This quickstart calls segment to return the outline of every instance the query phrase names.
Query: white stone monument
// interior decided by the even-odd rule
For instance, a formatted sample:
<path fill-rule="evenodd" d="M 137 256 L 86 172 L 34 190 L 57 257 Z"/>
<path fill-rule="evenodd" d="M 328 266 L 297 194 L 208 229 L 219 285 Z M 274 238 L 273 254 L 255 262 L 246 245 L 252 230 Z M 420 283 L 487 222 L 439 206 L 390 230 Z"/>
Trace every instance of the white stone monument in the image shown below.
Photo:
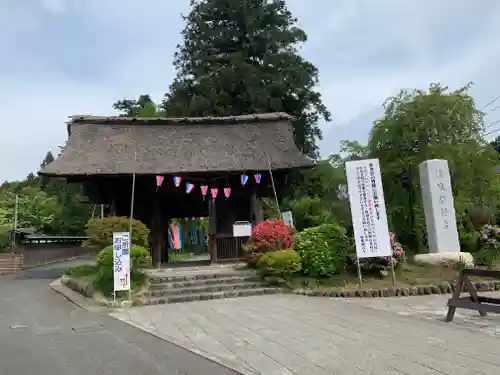
<path fill-rule="evenodd" d="M 457 226 L 453 195 L 451 187 L 451 182 L 448 164 L 447 160 L 434 159 L 425 161 L 419 165 L 420 182 L 427 230 L 427 235 L 429 250 L 429 254 L 420 254 L 415 257 L 416 262 L 435 264 L 446 262 L 463 262 L 470 266 L 473 259 L 470 253 L 461 253 Z"/>

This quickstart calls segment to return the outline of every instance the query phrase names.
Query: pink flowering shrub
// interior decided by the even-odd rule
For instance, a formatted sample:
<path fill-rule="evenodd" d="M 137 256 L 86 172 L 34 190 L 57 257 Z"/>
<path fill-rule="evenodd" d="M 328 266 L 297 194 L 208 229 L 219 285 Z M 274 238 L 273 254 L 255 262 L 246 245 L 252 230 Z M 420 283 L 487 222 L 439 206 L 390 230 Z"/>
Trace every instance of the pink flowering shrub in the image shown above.
<path fill-rule="evenodd" d="M 384 277 L 390 274 L 392 265 L 395 267 L 405 260 L 405 253 L 402 245 L 397 240 L 395 233 L 390 232 L 390 243 L 392 250 L 392 257 L 385 257 L 369 258 L 359 259 L 361 270 L 363 274 L 373 274 Z M 356 272 L 358 260 L 356 254 L 351 254 L 349 261 L 349 268 L 352 272 Z"/>
<path fill-rule="evenodd" d="M 390 235 L 390 242 L 392 249 L 392 258 L 398 261 L 401 261 L 405 259 L 405 255 L 403 247 L 396 239 L 396 237 L 395 233 L 391 232 L 390 231 L 389 237 Z"/>
<path fill-rule="evenodd" d="M 289 227 L 285 224 L 283 220 L 269 219 L 253 227 L 251 235 L 247 243 L 243 247 L 245 259 L 250 266 L 255 266 L 258 262 L 264 253 L 290 249 L 292 248 L 293 234 Z"/>

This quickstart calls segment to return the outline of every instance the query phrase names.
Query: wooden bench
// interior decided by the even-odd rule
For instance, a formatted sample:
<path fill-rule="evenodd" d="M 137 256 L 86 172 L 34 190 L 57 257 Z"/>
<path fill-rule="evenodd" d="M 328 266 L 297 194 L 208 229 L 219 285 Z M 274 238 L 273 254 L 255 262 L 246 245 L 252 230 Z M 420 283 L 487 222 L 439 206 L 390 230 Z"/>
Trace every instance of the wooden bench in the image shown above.
<path fill-rule="evenodd" d="M 460 273 L 456 280 L 454 290 L 452 296 L 448 301 L 448 311 L 445 320 L 446 322 L 450 322 L 453 320 L 456 308 L 460 308 L 477 311 L 479 312 L 480 316 L 487 316 L 487 312 L 500 314 L 500 298 L 494 298 L 490 297 L 478 296 L 477 291 L 474 285 L 470 280 L 470 276 L 474 276 L 484 278 L 492 278 L 500 281 L 500 270 L 470 269 L 463 269 Z M 461 292 L 468 292 L 470 296 L 466 297 L 460 297 Z"/>

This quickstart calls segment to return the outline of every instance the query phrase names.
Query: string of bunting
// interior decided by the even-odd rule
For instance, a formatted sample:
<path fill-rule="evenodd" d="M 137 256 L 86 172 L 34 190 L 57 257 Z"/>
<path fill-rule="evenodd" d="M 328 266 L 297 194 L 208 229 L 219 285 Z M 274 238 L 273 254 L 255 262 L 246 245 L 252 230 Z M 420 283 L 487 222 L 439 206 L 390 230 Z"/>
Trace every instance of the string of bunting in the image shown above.
<path fill-rule="evenodd" d="M 189 194 L 192 193 L 195 188 L 195 184 L 185 181 L 185 193 Z M 207 195 L 209 187 L 208 185 L 200 184 L 200 189 L 203 199 L 205 199 Z M 156 176 L 156 190 L 158 191 L 164 182 L 164 176 Z M 174 186 L 178 188 L 181 186 L 183 179 L 179 176 L 174 176 L 173 179 Z M 219 188 L 217 187 L 213 187 L 210 189 L 210 193 L 213 200 L 217 199 Z M 243 173 L 240 177 L 241 186 L 245 186 L 249 179 L 249 175 Z M 253 175 L 255 183 L 259 184 L 261 183 L 262 175 L 261 173 L 254 173 Z M 231 194 L 231 188 L 226 186 L 223 190 L 224 198 L 229 198 Z"/>

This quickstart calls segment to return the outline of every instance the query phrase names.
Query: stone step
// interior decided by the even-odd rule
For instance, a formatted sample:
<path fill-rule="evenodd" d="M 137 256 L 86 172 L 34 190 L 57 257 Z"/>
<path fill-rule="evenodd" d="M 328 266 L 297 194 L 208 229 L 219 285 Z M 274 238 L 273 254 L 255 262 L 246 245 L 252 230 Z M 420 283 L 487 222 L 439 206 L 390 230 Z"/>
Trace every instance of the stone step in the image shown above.
<path fill-rule="evenodd" d="M 253 289 L 257 289 L 265 287 L 261 282 L 242 282 L 238 283 L 225 284 L 207 285 L 202 285 L 193 287 L 171 288 L 166 288 L 158 290 L 154 290 L 150 291 L 145 294 L 146 297 L 157 297 L 178 295 L 195 294 L 199 294 L 221 292 L 239 290 Z"/>
<path fill-rule="evenodd" d="M 201 279 L 188 281 L 176 281 L 156 283 L 151 282 L 149 288 L 151 291 L 156 290 L 174 289 L 181 288 L 185 288 L 201 286 L 219 285 L 230 284 L 234 284 L 246 282 L 255 282 L 260 280 L 257 276 L 240 276 L 231 276 L 224 278 Z"/>
<path fill-rule="evenodd" d="M 199 280 L 225 279 L 233 277 L 256 277 L 256 273 L 242 272 L 231 272 L 211 273 L 203 274 L 171 276 L 164 276 L 166 277 L 158 276 L 150 276 L 150 284 L 159 284 L 164 283 L 179 282 Z"/>
<path fill-rule="evenodd" d="M 219 292 L 192 294 L 184 294 L 165 297 L 155 297 L 149 298 L 137 304 L 151 305 L 164 304 L 209 300 L 242 297 L 255 296 L 262 295 L 283 293 L 283 290 L 279 288 L 269 288 L 263 287 L 258 289 L 248 289 Z"/>

